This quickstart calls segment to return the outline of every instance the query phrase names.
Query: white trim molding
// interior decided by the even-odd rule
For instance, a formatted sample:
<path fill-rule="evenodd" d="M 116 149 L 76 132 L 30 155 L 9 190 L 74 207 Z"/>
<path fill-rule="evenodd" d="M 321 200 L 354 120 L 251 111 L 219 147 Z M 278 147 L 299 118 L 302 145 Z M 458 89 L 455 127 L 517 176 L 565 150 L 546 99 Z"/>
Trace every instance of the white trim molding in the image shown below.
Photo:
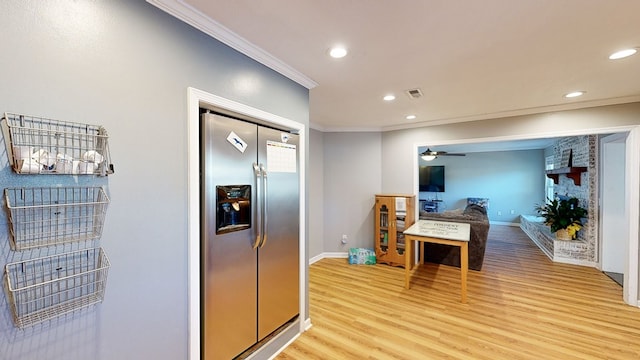
<path fill-rule="evenodd" d="M 640 226 L 638 220 L 640 217 L 640 175 L 637 170 L 640 166 L 640 127 L 634 127 L 629 133 L 626 144 L 625 166 L 629 171 L 625 171 L 625 193 L 628 200 L 625 203 L 625 212 L 629 226 L 628 233 L 628 258 L 625 267 L 625 273 L 623 287 L 623 298 L 626 303 L 640 306 L 638 290 L 639 290 L 640 234 L 639 236 Z"/>
<path fill-rule="evenodd" d="M 200 325 L 200 219 L 200 125 L 200 117 L 199 108 L 204 107 L 210 107 L 231 112 L 258 120 L 264 123 L 271 124 L 281 128 L 286 128 L 297 132 L 300 138 L 298 147 L 299 155 L 300 169 L 306 168 L 306 130 L 304 124 L 291 120 L 224 98 L 191 87 L 187 89 L 188 115 L 187 119 L 188 137 L 187 145 L 188 149 L 188 287 L 188 359 L 193 360 L 200 359 L 201 342 Z M 300 302 L 299 306 L 300 310 L 298 335 L 311 326 L 306 311 L 307 294 L 305 290 L 307 274 L 306 246 L 305 227 L 300 225 L 299 236 Z M 300 197 L 299 212 L 300 224 L 305 224 L 306 212 L 306 199 L 302 194 L 306 194 L 306 173 L 302 169 L 299 176 L 299 183 Z"/>
<path fill-rule="evenodd" d="M 219 41 L 256 61 L 283 75 L 308 89 L 312 89 L 318 85 L 315 81 L 305 75 L 264 50 L 245 39 L 190 5 L 180 0 L 145 0 L 150 4 L 164 11 L 178 19 L 192 26 Z"/>
<path fill-rule="evenodd" d="M 348 258 L 348 252 L 325 252 L 320 254 L 309 259 L 309 265 L 311 265 L 316 262 L 326 258 Z"/>
<path fill-rule="evenodd" d="M 520 223 L 518 222 L 499 221 L 489 221 L 490 225 L 500 225 L 516 227 L 520 227 Z"/>

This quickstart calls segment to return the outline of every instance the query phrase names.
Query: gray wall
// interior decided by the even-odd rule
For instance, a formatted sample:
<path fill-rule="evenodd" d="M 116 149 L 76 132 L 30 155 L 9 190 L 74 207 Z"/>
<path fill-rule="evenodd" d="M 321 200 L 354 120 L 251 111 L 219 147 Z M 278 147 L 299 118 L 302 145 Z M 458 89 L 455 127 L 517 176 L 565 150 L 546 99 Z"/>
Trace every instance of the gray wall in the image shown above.
<path fill-rule="evenodd" d="M 347 252 L 350 247 L 373 247 L 373 216 L 374 194 L 379 193 L 381 188 L 382 169 L 381 162 L 381 133 L 324 133 L 324 252 Z M 341 244 L 342 235 L 347 235 L 349 242 L 345 245 Z"/>
<path fill-rule="evenodd" d="M 4 0 L 0 3 L 0 40 L 5 54 L 0 59 L 0 73 L 4 83 L 0 90 L 0 110 L 105 126 L 109 132 L 111 155 L 117 173 L 106 178 L 59 176 L 16 175 L 10 171 L 4 149 L 0 153 L 0 177 L 3 187 L 42 185 L 47 186 L 85 184 L 105 186 L 111 198 L 101 242 L 111 261 L 105 301 L 95 308 L 64 317 L 57 321 L 19 331 L 12 326 L 6 296 L 0 296 L 0 359 L 83 359 L 185 359 L 187 355 L 188 323 L 187 314 L 187 100 L 187 87 L 191 86 L 308 125 L 308 90 L 188 26 L 141 0 L 51 1 Z M 9 251 L 7 220 L 4 210 L 0 215 L 0 265 L 39 254 L 43 251 L 18 253 Z"/>
<path fill-rule="evenodd" d="M 309 245 L 308 249 L 309 259 L 324 253 L 324 206 L 324 150 L 324 133 L 312 129 L 309 134 L 309 170 L 308 189 L 309 195 L 308 199 L 309 211 L 308 217 L 309 221 Z"/>
<path fill-rule="evenodd" d="M 626 126 L 640 125 L 640 102 L 560 112 L 531 115 L 455 124 L 373 133 L 323 133 L 324 142 L 318 141 L 311 144 L 310 152 L 324 151 L 323 165 L 312 161 L 311 167 L 323 166 L 324 178 L 324 211 L 323 244 L 321 248 L 314 244 L 309 246 L 315 250 L 311 257 L 324 253 L 345 252 L 351 247 L 371 247 L 373 243 L 373 195 L 377 193 L 414 193 L 414 153 L 418 146 L 433 143 L 457 143 L 497 140 L 504 137 L 527 138 L 544 138 L 588 131 L 608 132 Z M 544 151 L 526 152 L 490 153 L 488 157 L 470 153 L 462 162 L 466 165 L 455 169 L 451 166 L 447 176 L 453 175 L 459 178 L 477 177 L 480 172 L 497 186 L 490 192 L 490 220 L 504 222 L 516 222 L 518 214 L 534 214 L 531 204 L 544 202 Z M 447 189 L 449 208 L 461 207 L 463 198 L 470 196 L 480 196 L 486 192 L 486 184 L 477 180 L 460 186 L 470 187 L 459 192 Z M 340 245 L 339 241 L 342 234 L 347 234 L 351 240 L 347 246 Z M 312 241 L 318 241 L 320 235 L 313 234 Z M 474 182 L 483 185 L 474 188 Z M 310 223 L 317 220 L 311 216 Z M 457 159 L 451 158 L 451 165 Z M 503 215 L 496 215 L 499 209 Z M 510 191 L 506 194 L 507 184 Z"/>
<path fill-rule="evenodd" d="M 383 132 L 382 137 L 382 164 L 383 168 L 382 191 L 389 192 L 411 192 L 413 188 L 413 157 L 417 145 L 434 145 L 432 144 L 475 142 L 481 139 L 494 140 L 506 137 L 529 138 L 544 138 L 564 135 L 575 134 L 582 130 L 609 129 L 625 126 L 640 125 L 640 103 L 622 104 L 560 112 L 503 118 L 480 121 Z"/>
<path fill-rule="evenodd" d="M 314 177 L 324 169 L 324 190 L 318 190 L 310 185 L 312 192 L 324 192 L 324 198 L 311 194 L 310 227 L 310 257 L 333 252 L 346 252 L 349 247 L 373 247 L 373 195 L 381 192 L 380 176 L 385 175 L 375 154 L 379 154 L 380 133 L 325 133 L 322 138 L 311 137 L 311 152 L 319 159 L 318 152 L 325 153 L 324 163 L 312 160 L 310 184 L 315 182 Z M 448 209 L 463 208 L 466 204 L 466 197 L 490 197 L 490 221 L 517 223 L 519 214 L 532 214 L 534 204 L 544 202 L 544 164 L 543 149 L 505 152 L 471 153 L 464 157 L 447 158 L 442 156 L 428 164 L 433 165 L 446 165 L 447 191 L 438 195 Z M 349 243 L 345 246 L 339 243 L 343 233 L 349 236 Z M 320 216 L 312 210 L 317 207 L 324 207 L 324 216 Z M 324 227 L 320 230 L 315 223 L 324 220 Z M 434 195 L 434 193 L 422 193 L 421 198 Z M 402 192 L 391 189 L 391 193 Z M 503 215 L 496 215 L 499 209 Z M 515 215 L 509 214 L 513 208 Z"/>

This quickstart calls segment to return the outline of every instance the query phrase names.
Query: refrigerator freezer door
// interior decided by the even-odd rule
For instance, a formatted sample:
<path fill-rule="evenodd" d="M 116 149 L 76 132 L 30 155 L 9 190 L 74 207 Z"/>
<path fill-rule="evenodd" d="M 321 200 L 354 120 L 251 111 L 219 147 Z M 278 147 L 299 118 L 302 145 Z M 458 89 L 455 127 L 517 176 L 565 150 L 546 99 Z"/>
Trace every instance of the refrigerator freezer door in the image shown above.
<path fill-rule="evenodd" d="M 298 136 L 268 128 L 260 127 L 258 133 L 258 162 L 266 166 L 266 218 L 262 219 L 266 222 L 265 238 L 258 252 L 258 340 L 262 339 L 299 314 L 299 188 L 298 175 Z"/>
<path fill-rule="evenodd" d="M 254 228 L 220 234 L 216 234 L 216 185 L 227 185 L 251 184 L 253 189 L 255 180 L 252 163 L 256 162 L 257 146 L 257 129 L 256 125 L 216 115 L 206 114 L 202 116 L 201 131 L 201 197 L 201 209 L 202 239 L 201 243 L 202 345 L 202 359 L 230 359 L 256 343 L 257 313 L 257 253 L 252 247 L 255 237 Z M 255 203 L 253 190 L 251 203 Z"/>

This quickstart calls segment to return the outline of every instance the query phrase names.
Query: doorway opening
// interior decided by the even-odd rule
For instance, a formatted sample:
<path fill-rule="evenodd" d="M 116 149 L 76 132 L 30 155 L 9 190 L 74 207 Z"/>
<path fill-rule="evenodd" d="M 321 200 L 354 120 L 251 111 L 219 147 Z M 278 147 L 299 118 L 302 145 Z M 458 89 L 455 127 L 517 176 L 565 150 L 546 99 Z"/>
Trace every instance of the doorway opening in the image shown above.
<path fill-rule="evenodd" d="M 600 195 L 599 199 L 600 207 L 600 231 L 599 235 L 600 243 L 600 257 L 599 266 L 604 273 L 621 286 L 624 284 L 626 254 L 628 254 L 628 245 L 626 241 L 629 220 L 625 213 L 625 207 L 620 205 L 626 203 L 625 180 L 625 158 L 627 133 L 621 133 L 603 137 L 600 141 L 600 170 L 599 174 L 600 184 Z"/>
<path fill-rule="evenodd" d="M 624 204 L 626 223 L 626 234 L 624 238 L 627 248 L 623 263 L 625 267 L 624 274 L 623 298 L 627 304 L 638 307 L 639 269 L 639 261 L 638 252 L 640 243 L 639 238 L 640 224 L 637 220 L 640 216 L 640 173 L 628 171 L 623 175 L 624 181 L 625 195 Z M 595 129 L 583 129 L 575 131 L 565 131 L 546 134 L 547 137 L 558 137 L 600 134 L 627 133 L 626 142 L 624 168 L 629 169 L 636 169 L 640 167 L 640 126 L 633 126 L 622 126 L 617 128 Z M 414 143 L 412 154 L 414 167 L 413 177 L 414 193 L 418 196 L 418 156 L 420 147 L 485 143 L 504 141 L 530 140 L 539 138 L 513 135 L 497 138 L 480 138 L 451 141 L 434 141 Z"/>

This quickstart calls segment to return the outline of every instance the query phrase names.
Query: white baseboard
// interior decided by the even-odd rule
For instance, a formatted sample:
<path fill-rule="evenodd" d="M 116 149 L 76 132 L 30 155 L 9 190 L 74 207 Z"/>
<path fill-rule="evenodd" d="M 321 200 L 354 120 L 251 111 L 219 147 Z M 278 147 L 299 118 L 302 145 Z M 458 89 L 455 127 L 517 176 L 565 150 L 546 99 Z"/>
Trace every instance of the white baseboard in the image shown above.
<path fill-rule="evenodd" d="M 313 257 L 309 259 L 309 265 L 310 265 L 316 262 L 325 258 L 348 258 L 348 253 L 346 252 L 325 252 Z"/>
<path fill-rule="evenodd" d="M 490 225 L 502 225 L 518 227 L 520 226 L 520 223 L 507 222 L 501 221 L 490 221 Z"/>
<path fill-rule="evenodd" d="M 584 266 L 597 268 L 597 263 L 594 262 L 581 260 L 566 258 L 555 256 L 554 255 L 553 261 L 559 263 L 563 263 L 567 264 Z"/>
<path fill-rule="evenodd" d="M 311 319 L 309 318 L 304 321 L 304 331 L 308 331 L 313 325 L 312 326 Z"/>
<path fill-rule="evenodd" d="M 536 236 L 530 232 L 524 227 L 520 226 L 521 229 L 537 247 L 551 260 L 554 261 L 554 257 L 552 253 L 548 250 L 541 244 L 538 242 Z"/>
<path fill-rule="evenodd" d="M 319 254 L 319 255 L 312 257 L 309 260 L 309 265 L 311 265 L 316 262 L 324 258 L 323 254 Z"/>

